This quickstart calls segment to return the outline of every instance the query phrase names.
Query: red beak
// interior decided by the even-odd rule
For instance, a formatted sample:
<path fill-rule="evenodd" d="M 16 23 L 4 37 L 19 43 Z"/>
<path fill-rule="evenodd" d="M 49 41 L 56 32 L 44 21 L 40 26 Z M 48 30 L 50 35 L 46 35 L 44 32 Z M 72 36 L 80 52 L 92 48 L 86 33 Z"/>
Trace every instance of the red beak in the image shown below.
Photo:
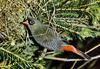
<path fill-rule="evenodd" d="M 21 23 L 25 26 L 28 26 L 29 25 L 28 20 L 26 20 Z"/>

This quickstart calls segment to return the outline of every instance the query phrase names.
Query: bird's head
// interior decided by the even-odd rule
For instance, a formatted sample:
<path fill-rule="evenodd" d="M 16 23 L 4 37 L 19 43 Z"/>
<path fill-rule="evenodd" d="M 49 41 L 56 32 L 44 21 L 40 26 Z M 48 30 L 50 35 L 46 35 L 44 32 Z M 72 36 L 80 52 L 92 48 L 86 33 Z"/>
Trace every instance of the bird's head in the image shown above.
<path fill-rule="evenodd" d="M 36 19 L 29 16 L 28 15 L 27 19 L 22 22 L 22 24 L 26 27 L 30 29 L 35 29 L 39 27 L 40 26 L 41 26 L 40 20 L 39 22 L 37 19 Z"/>

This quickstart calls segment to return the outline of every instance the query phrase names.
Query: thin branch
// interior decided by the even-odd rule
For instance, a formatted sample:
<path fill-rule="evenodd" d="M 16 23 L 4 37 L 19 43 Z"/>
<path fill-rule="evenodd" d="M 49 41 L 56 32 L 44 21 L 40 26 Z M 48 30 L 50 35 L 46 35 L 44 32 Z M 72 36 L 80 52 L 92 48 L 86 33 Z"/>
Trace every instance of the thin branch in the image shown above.
<path fill-rule="evenodd" d="M 78 69 L 80 69 L 93 60 L 90 60 L 86 62 L 77 68 Z M 96 59 L 100 58 L 100 55 L 96 56 L 91 58 Z"/>
<path fill-rule="evenodd" d="M 85 53 L 85 54 L 89 53 L 95 49 L 99 47 L 100 47 L 100 44 L 99 44 L 95 46 L 86 52 Z"/>
<path fill-rule="evenodd" d="M 74 69 L 75 64 L 76 66 L 77 61 L 75 61 L 71 67 L 70 69 Z"/>
<path fill-rule="evenodd" d="M 48 5 L 48 3 L 52 1 L 53 0 L 49 0 L 42 6 L 44 7 Z"/>
<path fill-rule="evenodd" d="M 88 26 L 81 24 L 76 24 L 72 23 L 74 24 L 68 24 L 70 25 L 80 27 L 93 29 L 100 30 L 100 28 L 98 28 L 94 26 Z"/>
<path fill-rule="evenodd" d="M 53 60 L 64 61 L 68 61 L 66 62 L 75 61 L 81 61 L 85 59 L 71 59 L 63 58 L 53 57 L 47 56 L 43 58 Z"/>
<path fill-rule="evenodd" d="M 95 1 L 95 2 L 87 4 L 81 6 L 79 7 L 83 7 L 90 6 L 95 4 L 100 3 L 100 1 Z"/>
<path fill-rule="evenodd" d="M 46 56 L 43 58 L 48 59 L 56 60 L 63 61 L 83 61 L 92 60 L 100 58 L 100 55 L 96 55 L 98 56 L 91 57 L 91 59 L 72 59 L 62 58 L 54 57 Z M 97 45 L 91 49 L 84 53 L 86 54 L 92 51 L 100 46 L 100 44 Z"/>
<path fill-rule="evenodd" d="M 86 62 L 77 68 L 80 69 L 81 68 L 94 59 L 96 59 L 100 58 L 100 55 L 90 58 L 93 59 Z M 95 46 L 86 52 L 85 53 L 85 54 L 89 53 L 100 46 L 100 44 L 99 44 Z M 77 62 L 76 60 L 74 63 L 74 65 L 72 65 L 73 69 L 74 67 Z"/>
<path fill-rule="evenodd" d="M 61 61 L 68 61 L 66 62 L 75 61 L 87 61 L 94 60 L 100 58 L 100 55 L 96 55 L 98 56 L 91 57 L 91 59 L 72 59 L 62 58 L 54 57 L 46 56 L 43 58 L 48 59 Z"/>
<path fill-rule="evenodd" d="M 73 26 L 85 28 L 93 29 L 100 30 L 100 28 L 98 28 L 100 25 L 94 26 L 89 26 L 81 24 L 78 23 L 80 22 L 75 21 L 74 20 L 72 25 L 71 22 L 65 24 L 69 26 L 71 26 L 69 25 Z M 69 19 L 78 20 L 83 21 L 81 20 L 86 20 L 86 18 L 54 18 L 61 21 L 66 22 L 65 19 Z M 58 24 L 57 25 L 58 27 Z"/>
<path fill-rule="evenodd" d="M 99 55 L 92 57 L 91 60 L 92 60 L 100 58 L 100 55 Z"/>
<path fill-rule="evenodd" d="M 91 61 L 93 60 L 90 60 L 86 62 L 77 68 L 77 69 L 81 69 L 83 67 Z"/>
<path fill-rule="evenodd" d="M 57 24 L 54 24 L 54 25 L 66 30 L 70 31 L 71 32 L 75 32 L 74 30 L 69 29 L 65 27 L 61 26 Z M 77 33 L 78 33 L 80 32 L 76 32 Z"/>

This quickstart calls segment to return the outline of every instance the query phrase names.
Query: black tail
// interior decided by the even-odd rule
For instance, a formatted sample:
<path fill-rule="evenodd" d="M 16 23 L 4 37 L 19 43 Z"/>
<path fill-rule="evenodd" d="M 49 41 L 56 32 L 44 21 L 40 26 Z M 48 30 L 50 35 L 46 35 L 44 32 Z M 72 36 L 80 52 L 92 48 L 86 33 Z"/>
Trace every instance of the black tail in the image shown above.
<path fill-rule="evenodd" d="M 85 59 L 90 59 L 91 57 L 90 56 L 86 54 L 81 51 L 78 51 L 81 53 L 79 55 Z"/>

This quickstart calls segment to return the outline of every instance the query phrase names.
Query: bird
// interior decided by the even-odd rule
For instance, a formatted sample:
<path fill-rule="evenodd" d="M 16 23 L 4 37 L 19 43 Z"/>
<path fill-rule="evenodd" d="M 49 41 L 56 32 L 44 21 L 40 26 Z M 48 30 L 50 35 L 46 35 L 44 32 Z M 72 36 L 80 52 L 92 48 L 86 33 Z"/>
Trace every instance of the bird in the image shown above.
<path fill-rule="evenodd" d="M 28 32 L 29 36 L 29 37 L 32 41 L 37 43 L 39 45 L 49 50 L 63 52 L 71 52 L 78 55 L 83 58 L 85 59 L 89 59 L 90 57 L 89 56 L 78 49 L 77 50 L 74 46 L 67 43 L 63 41 L 63 40 L 57 32 L 56 32 L 51 28 L 49 27 L 51 26 L 42 23 L 38 20 L 37 19 L 32 17 L 33 16 L 28 16 L 27 19 L 25 19 L 22 23 Z"/>

